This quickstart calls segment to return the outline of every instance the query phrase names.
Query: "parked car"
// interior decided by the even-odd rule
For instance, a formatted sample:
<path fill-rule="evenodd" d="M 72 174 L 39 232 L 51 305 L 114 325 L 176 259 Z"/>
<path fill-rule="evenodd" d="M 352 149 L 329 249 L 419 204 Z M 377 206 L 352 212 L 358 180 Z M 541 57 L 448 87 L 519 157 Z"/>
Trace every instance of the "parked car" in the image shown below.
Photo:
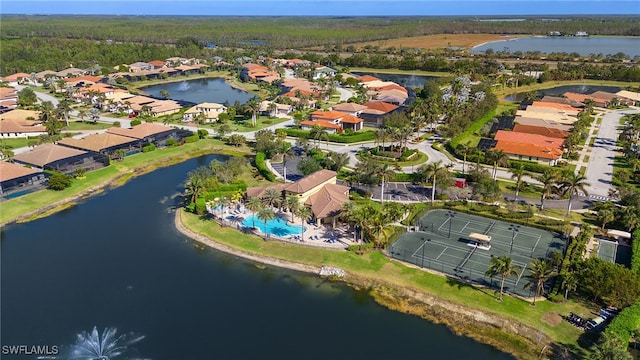
<path fill-rule="evenodd" d="M 599 316 L 596 317 L 588 321 L 587 322 L 585 326 L 586 329 L 589 330 L 594 331 L 598 330 L 599 326 L 603 323 L 604 323 L 605 319 Z"/>

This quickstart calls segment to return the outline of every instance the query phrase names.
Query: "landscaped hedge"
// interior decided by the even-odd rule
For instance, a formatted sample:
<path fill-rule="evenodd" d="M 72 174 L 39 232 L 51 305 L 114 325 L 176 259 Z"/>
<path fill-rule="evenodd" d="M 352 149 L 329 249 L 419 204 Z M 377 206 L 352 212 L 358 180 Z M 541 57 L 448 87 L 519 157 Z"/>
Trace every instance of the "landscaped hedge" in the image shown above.
<path fill-rule="evenodd" d="M 256 154 L 255 161 L 255 165 L 258 170 L 260 173 L 266 180 L 271 181 L 275 181 L 275 176 L 269 169 L 266 164 L 266 156 L 264 152 L 259 152 Z"/>
<path fill-rule="evenodd" d="M 143 147 L 142 150 L 143 153 L 150 152 L 156 150 L 156 147 L 153 143 Z"/>
<path fill-rule="evenodd" d="M 605 331 L 606 334 L 619 340 L 623 349 L 626 349 L 632 336 L 634 336 L 636 329 L 640 328 L 640 302 L 637 302 L 632 305 L 622 310 L 611 322 L 607 327 Z"/>
<path fill-rule="evenodd" d="M 196 134 L 192 135 L 185 138 L 185 143 L 191 143 L 196 142 L 200 140 L 199 136 Z"/>
<path fill-rule="evenodd" d="M 375 140 L 376 134 L 372 131 L 362 131 L 360 132 L 356 132 L 352 134 L 348 134 L 344 133 L 340 134 L 329 134 L 329 142 L 346 143 L 352 143 Z M 312 139 L 309 131 L 297 129 L 286 129 L 287 136 L 295 137 L 300 138 Z"/>
<path fill-rule="evenodd" d="M 633 233 L 631 243 L 632 248 L 631 263 L 631 270 L 637 274 L 640 274 L 640 228 Z"/>

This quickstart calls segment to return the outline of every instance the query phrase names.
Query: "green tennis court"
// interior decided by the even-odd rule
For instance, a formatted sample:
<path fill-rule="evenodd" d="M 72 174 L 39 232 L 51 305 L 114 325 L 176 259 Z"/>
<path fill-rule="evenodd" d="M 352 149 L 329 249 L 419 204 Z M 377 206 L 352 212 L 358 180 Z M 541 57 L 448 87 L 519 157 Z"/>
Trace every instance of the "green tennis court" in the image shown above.
<path fill-rule="evenodd" d="M 598 258 L 609 261 L 616 264 L 616 259 L 618 244 L 617 242 L 607 240 L 603 239 L 599 239 L 598 245 L 597 256 Z"/>
<path fill-rule="evenodd" d="M 560 234 L 534 228 L 448 210 L 432 210 L 424 216 L 413 226 L 412 230 L 402 235 L 389 249 L 393 258 L 481 284 L 497 286 L 499 279 L 491 279 L 485 275 L 493 256 L 509 256 L 519 268 L 517 276 L 508 278 L 505 282 L 505 290 L 524 296 L 529 296 L 533 294 L 532 290 L 523 286 L 528 282 L 524 278 L 528 273 L 527 268 L 531 260 L 538 258 L 548 258 L 551 253 L 563 250 L 565 243 Z"/>

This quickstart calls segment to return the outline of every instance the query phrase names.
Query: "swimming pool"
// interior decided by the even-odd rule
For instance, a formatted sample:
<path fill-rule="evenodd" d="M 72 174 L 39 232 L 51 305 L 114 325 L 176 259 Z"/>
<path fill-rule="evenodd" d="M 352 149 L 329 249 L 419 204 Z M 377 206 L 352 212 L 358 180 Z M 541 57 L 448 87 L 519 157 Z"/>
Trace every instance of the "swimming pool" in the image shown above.
<path fill-rule="evenodd" d="M 255 227 L 259 228 L 262 233 L 266 233 L 282 237 L 290 235 L 300 235 L 302 230 L 303 231 L 307 230 L 301 226 L 288 224 L 286 220 L 282 218 L 278 217 L 271 220 L 267 221 L 266 232 L 265 229 L 265 224 L 263 220 L 259 219 L 257 215 L 251 215 L 245 219 L 242 223 L 243 226 L 250 228 L 254 226 L 254 217 L 255 219 Z"/>

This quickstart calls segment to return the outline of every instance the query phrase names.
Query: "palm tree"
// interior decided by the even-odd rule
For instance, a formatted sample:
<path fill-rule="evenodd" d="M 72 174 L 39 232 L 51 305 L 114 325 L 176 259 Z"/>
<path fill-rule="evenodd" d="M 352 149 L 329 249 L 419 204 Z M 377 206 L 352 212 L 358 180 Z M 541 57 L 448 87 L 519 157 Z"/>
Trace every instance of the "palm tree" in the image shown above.
<path fill-rule="evenodd" d="M 269 234 L 267 226 L 267 222 L 274 219 L 276 216 L 275 212 L 272 209 L 268 208 L 262 208 L 258 213 L 258 218 L 263 221 L 265 228 L 264 230 L 267 238 L 269 237 Z"/>
<path fill-rule="evenodd" d="M 519 190 L 523 183 L 523 178 L 526 173 L 527 173 L 524 168 L 524 164 L 520 164 L 517 168 L 511 169 L 512 174 L 511 178 L 515 180 L 515 195 L 514 200 L 516 201 L 518 200 Z"/>
<path fill-rule="evenodd" d="M 251 122 L 252 126 L 255 127 L 257 123 L 257 112 L 259 111 L 260 105 L 259 98 L 255 96 L 249 100 L 246 104 L 246 106 L 251 113 L 252 113 Z"/>
<path fill-rule="evenodd" d="M 555 188 L 558 178 L 558 176 L 556 172 L 552 170 L 546 170 L 545 172 L 536 178 L 540 182 L 541 182 L 543 186 L 541 196 L 541 201 L 540 210 L 544 210 L 544 202 L 547 196 L 551 195 L 552 192 Z"/>
<path fill-rule="evenodd" d="M 384 185 L 388 178 L 394 175 L 395 173 L 389 164 L 385 163 L 381 165 L 378 165 L 376 169 L 373 170 L 373 174 L 377 177 L 380 177 L 381 181 L 380 180 L 381 186 L 381 195 L 380 199 L 381 203 L 384 203 Z"/>
<path fill-rule="evenodd" d="M 294 220 L 294 215 L 300 205 L 297 195 L 290 195 L 285 198 L 284 206 L 290 211 L 291 215 L 291 221 L 293 224 Z"/>
<path fill-rule="evenodd" d="M 261 200 L 257 197 L 251 197 L 245 202 L 245 207 L 251 211 L 252 211 L 252 218 L 253 222 L 252 227 L 255 228 L 255 223 L 256 213 L 260 211 L 264 206 Z"/>
<path fill-rule="evenodd" d="M 567 216 L 570 212 L 574 195 L 576 195 L 578 191 L 580 191 L 588 196 L 586 188 L 590 184 L 586 181 L 586 177 L 581 175 L 577 175 L 573 172 L 566 172 L 561 182 L 561 189 L 563 190 L 563 194 L 569 194 L 569 198 L 567 210 Z"/>
<path fill-rule="evenodd" d="M 281 196 L 282 196 L 281 192 L 277 190 L 274 188 L 267 188 L 264 193 L 262 200 L 270 207 L 279 207 L 281 200 Z"/>
<path fill-rule="evenodd" d="M 432 179 L 432 189 L 431 200 L 432 204 L 435 200 L 436 179 L 440 176 L 448 175 L 451 164 L 443 165 L 443 160 L 439 160 L 439 161 L 432 163 L 420 166 L 417 171 L 424 177 L 425 181 L 430 178 Z"/>
<path fill-rule="evenodd" d="M 626 206 L 623 211 L 622 221 L 629 231 L 629 232 L 633 232 L 633 231 L 637 226 L 640 221 L 640 212 L 638 208 L 634 206 Z"/>
<path fill-rule="evenodd" d="M 564 274 L 563 273 L 563 278 L 562 287 L 564 288 L 565 292 L 564 299 L 567 300 L 569 292 L 573 291 L 577 288 L 578 282 L 578 277 L 572 272 L 568 272 Z"/>
<path fill-rule="evenodd" d="M 194 203 L 197 199 L 202 191 L 204 191 L 204 183 L 203 179 L 199 176 L 194 176 L 189 179 L 185 185 L 185 192 L 188 197 L 190 197 L 190 203 Z"/>
<path fill-rule="evenodd" d="M 310 208 L 305 206 L 298 206 L 296 213 L 296 215 L 300 218 L 302 223 L 301 230 L 301 240 L 304 241 L 304 224 L 311 218 L 313 214 Z"/>
<path fill-rule="evenodd" d="M 611 221 L 615 220 L 615 209 L 611 208 L 603 208 L 598 211 L 597 216 L 598 219 L 601 223 L 601 229 L 604 231 L 606 224 L 611 222 Z"/>
<path fill-rule="evenodd" d="M 469 154 L 470 150 L 468 143 L 464 143 L 466 144 L 459 144 L 456 148 L 456 152 L 458 155 L 462 154 L 463 156 L 463 163 L 462 172 L 463 174 L 467 173 L 465 172 L 467 156 Z"/>
<path fill-rule="evenodd" d="M 326 140 L 328 144 L 329 136 L 329 135 L 326 130 L 325 130 L 321 127 L 317 125 L 314 125 L 310 131 L 310 135 L 314 140 L 314 145 L 317 149 L 317 141 L 320 140 Z"/>
<path fill-rule="evenodd" d="M 488 269 L 485 274 L 488 276 L 493 277 L 499 275 L 500 277 L 500 293 L 498 301 L 502 301 L 503 297 L 503 293 L 504 283 L 507 277 L 517 275 L 517 271 L 520 270 L 518 266 L 514 265 L 511 258 L 507 256 L 500 256 L 491 258 L 491 263 Z"/>
<path fill-rule="evenodd" d="M 286 169 L 287 160 L 291 158 L 294 158 L 294 153 L 292 147 L 289 146 L 287 149 L 282 152 L 283 171 L 283 175 L 285 183 L 287 182 L 287 174 Z M 285 144 L 287 143 L 282 143 Z"/>
<path fill-rule="evenodd" d="M 530 264 L 528 271 L 529 271 L 529 275 L 526 277 L 530 280 L 525 284 L 525 288 L 535 285 L 535 295 L 531 306 L 535 306 L 536 302 L 536 298 L 541 295 L 543 288 L 544 283 L 552 277 L 556 275 L 556 271 L 552 267 L 549 262 L 543 259 L 534 259 Z"/>
<path fill-rule="evenodd" d="M 349 163 L 349 156 L 347 153 L 331 152 L 330 151 L 329 156 L 328 156 L 333 164 L 332 165 L 332 169 L 336 171 L 336 172 L 340 172 L 341 169 Z"/>
<path fill-rule="evenodd" d="M 493 171 L 492 176 L 495 181 L 497 177 L 497 167 L 505 165 L 508 163 L 508 157 L 502 150 L 492 149 L 486 152 L 485 156 L 488 161 L 493 164 Z"/>

